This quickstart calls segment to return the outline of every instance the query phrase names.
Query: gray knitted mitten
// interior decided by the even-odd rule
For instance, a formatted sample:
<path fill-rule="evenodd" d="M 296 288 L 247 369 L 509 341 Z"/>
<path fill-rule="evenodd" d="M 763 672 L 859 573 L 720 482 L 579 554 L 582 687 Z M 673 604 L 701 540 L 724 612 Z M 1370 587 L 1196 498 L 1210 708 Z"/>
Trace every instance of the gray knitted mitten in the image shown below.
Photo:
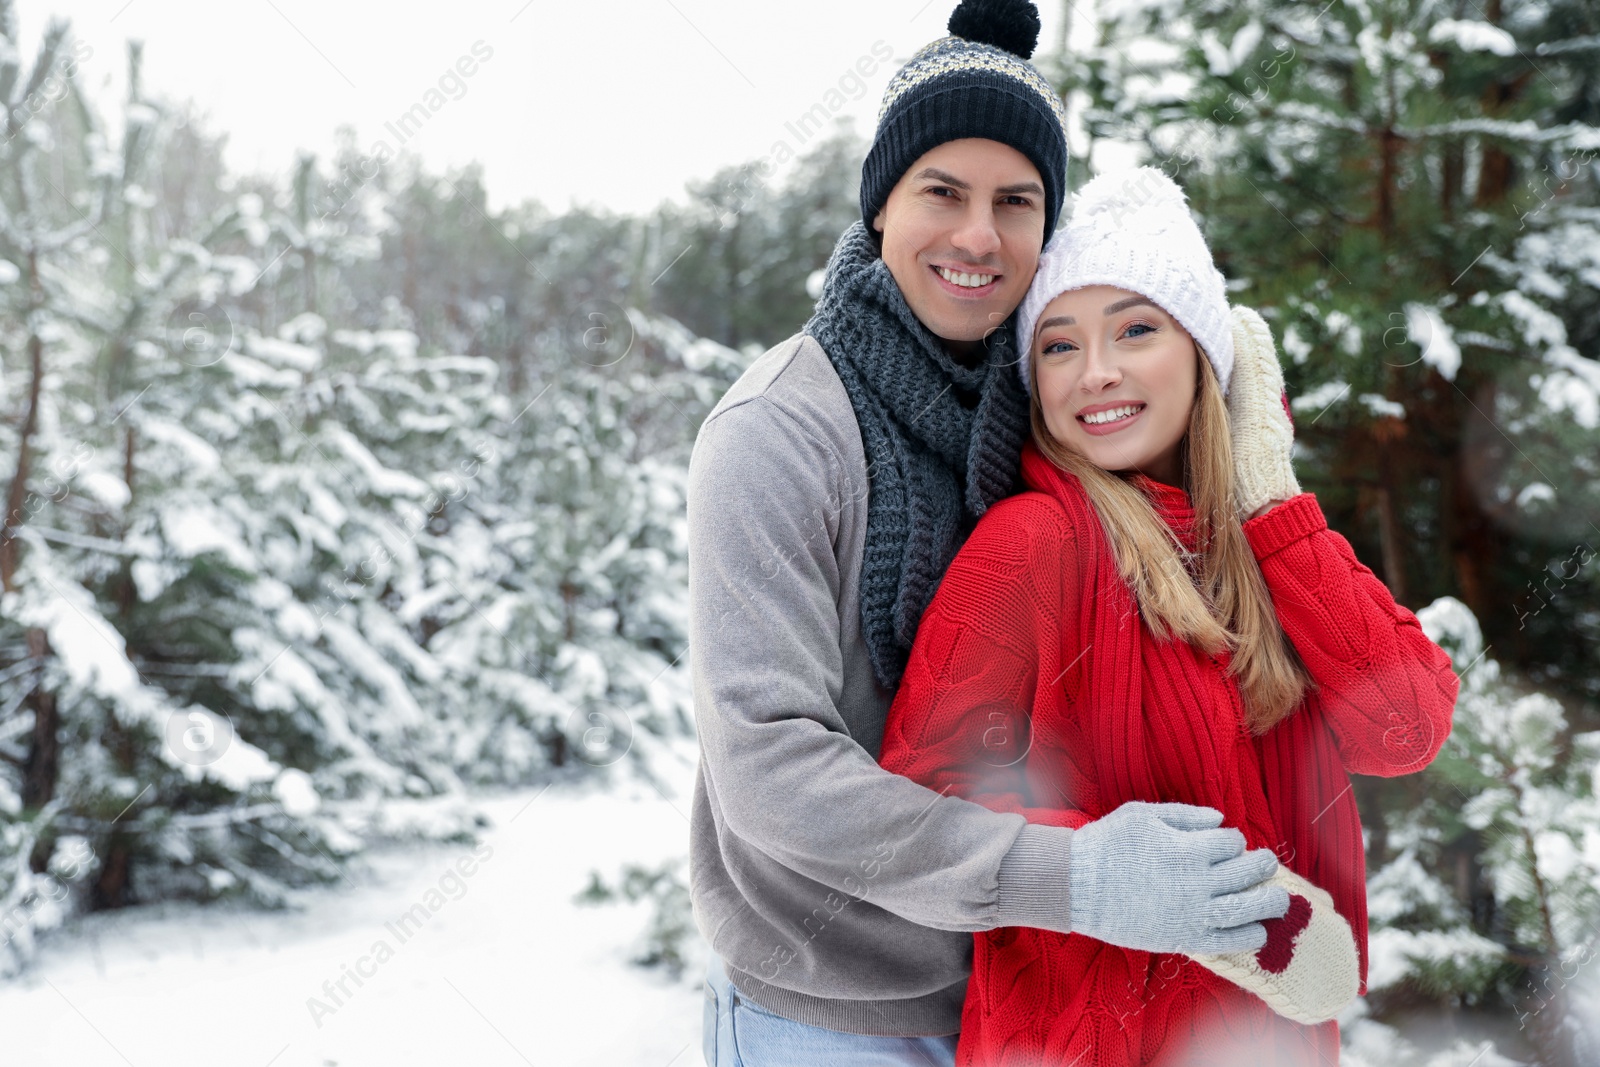
<path fill-rule="evenodd" d="M 1075 932 L 1122 947 L 1155 952 L 1218 953 L 1259 950 L 1268 940 L 1262 921 L 1283 916 L 1289 908 L 1289 893 L 1279 885 L 1257 885 L 1278 871 L 1278 859 L 1269 849 L 1246 852 L 1244 835 L 1237 829 L 1221 828 L 1222 813 L 1212 808 L 1172 803 L 1127 802 L 1109 814 L 1076 830 L 1071 837 L 1069 872 L 1070 926 Z"/>

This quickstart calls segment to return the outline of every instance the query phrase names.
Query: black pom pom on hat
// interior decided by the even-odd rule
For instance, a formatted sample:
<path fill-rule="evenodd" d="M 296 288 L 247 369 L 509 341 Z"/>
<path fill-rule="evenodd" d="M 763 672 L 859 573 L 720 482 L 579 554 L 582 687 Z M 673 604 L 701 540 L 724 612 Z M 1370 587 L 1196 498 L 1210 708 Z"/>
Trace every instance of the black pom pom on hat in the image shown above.
<path fill-rule="evenodd" d="M 1031 57 L 1037 45 L 1041 25 L 1036 6 L 1031 0 L 962 0 L 949 19 L 947 26 L 949 33 L 970 41 L 991 45 L 1012 53 L 1025 60 Z"/>

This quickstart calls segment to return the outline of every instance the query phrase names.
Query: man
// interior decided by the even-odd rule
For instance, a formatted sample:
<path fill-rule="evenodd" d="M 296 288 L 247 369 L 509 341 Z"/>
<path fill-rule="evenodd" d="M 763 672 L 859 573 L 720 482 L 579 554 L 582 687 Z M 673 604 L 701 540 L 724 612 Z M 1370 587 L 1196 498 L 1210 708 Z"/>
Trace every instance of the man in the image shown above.
<path fill-rule="evenodd" d="M 1027 0 L 966 0 L 950 18 L 951 35 L 924 48 L 889 83 L 861 185 L 862 221 L 845 232 L 831 259 L 815 314 L 802 332 L 757 359 L 703 423 L 690 464 L 689 521 L 691 667 L 702 752 L 692 809 L 691 876 L 695 920 L 714 950 L 706 987 L 705 1054 L 708 1065 L 952 1063 L 972 952 L 970 932 L 1014 925 L 1075 932 L 1150 951 L 1238 951 L 1265 943 L 1261 920 L 1284 915 L 1288 897 L 1274 887 L 1251 888 L 1278 868 L 1270 851 L 1243 853 L 1243 837 L 1211 809 L 1132 803 L 1074 832 L 929 791 L 876 765 L 884 721 L 922 613 L 964 537 L 988 506 L 1012 492 L 1029 418 L 1009 326 L 1062 206 L 1067 148 L 1059 99 L 1027 60 L 1038 37 L 1037 11 Z"/>

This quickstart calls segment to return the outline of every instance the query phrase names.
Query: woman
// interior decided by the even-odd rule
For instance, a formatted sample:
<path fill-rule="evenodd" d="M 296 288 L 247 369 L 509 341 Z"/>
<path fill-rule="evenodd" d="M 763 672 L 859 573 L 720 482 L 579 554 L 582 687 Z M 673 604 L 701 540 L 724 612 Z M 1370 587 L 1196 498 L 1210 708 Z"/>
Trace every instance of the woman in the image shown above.
<path fill-rule="evenodd" d="M 1363 835 L 1347 772 L 1391 776 L 1423 769 L 1447 737 L 1458 684 L 1449 660 L 1325 521 L 1315 497 L 1298 489 L 1290 462 L 1292 433 L 1272 338 L 1254 311 L 1229 312 L 1223 281 L 1177 187 L 1155 169 L 1093 180 L 1080 194 L 1072 222 L 1049 244 L 1019 316 L 1020 371 L 1032 397 L 1032 438 L 1022 453 L 1026 491 L 993 507 L 976 526 L 924 616 L 889 718 L 879 762 L 926 785 L 1043 823 L 1079 828 L 1130 802 L 1179 802 L 1217 810 L 1251 848 L 1274 849 L 1288 878 L 1338 926 L 1366 975 L 1366 915 Z M 1011 927 L 977 934 L 958 1050 L 958 1064 L 1337 1064 L 1338 1025 L 1294 1022 L 1276 994 L 1203 958 L 1126 949 L 1079 934 Z M 1305 915 L 1291 908 L 1256 958 L 1300 953 Z M 1070 898 L 1071 923 L 1117 901 Z"/>

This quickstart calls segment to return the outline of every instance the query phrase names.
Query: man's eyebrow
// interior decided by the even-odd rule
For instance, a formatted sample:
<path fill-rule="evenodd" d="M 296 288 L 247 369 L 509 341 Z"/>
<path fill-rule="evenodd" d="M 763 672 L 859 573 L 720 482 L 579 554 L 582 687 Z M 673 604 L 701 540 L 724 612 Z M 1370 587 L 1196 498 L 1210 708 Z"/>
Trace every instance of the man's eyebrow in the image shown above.
<path fill-rule="evenodd" d="M 996 191 L 1003 195 L 1013 195 L 1021 193 L 1030 193 L 1041 196 L 1045 195 L 1043 187 L 1037 183 L 1029 181 L 1002 187 Z"/>
<path fill-rule="evenodd" d="M 970 184 L 948 173 L 933 167 L 927 167 L 917 174 L 916 180 L 931 178 L 962 190 L 970 190 Z"/>

